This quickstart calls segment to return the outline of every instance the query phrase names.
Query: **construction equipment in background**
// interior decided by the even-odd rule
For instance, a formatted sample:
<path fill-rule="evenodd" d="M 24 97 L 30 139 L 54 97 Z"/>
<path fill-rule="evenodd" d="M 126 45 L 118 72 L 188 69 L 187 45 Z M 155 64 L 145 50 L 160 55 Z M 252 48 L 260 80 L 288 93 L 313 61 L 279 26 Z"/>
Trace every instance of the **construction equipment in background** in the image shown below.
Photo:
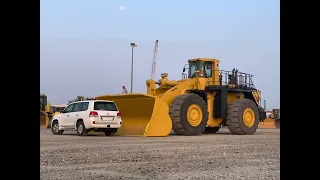
<path fill-rule="evenodd" d="M 128 92 L 125 86 L 122 86 L 122 91 L 123 89 L 122 94 L 128 94 Z"/>
<path fill-rule="evenodd" d="M 154 80 L 154 78 L 156 67 L 156 63 L 158 51 L 158 40 L 155 41 L 153 56 L 152 65 L 151 76 L 151 80 Z"/>
<path fill-rule="evenodd" d="M 258 128 L 261 129 L 274 129 L 276 128 L 274 119 L 272 119 L 270 118 L 271 112 L 272 111 L 267 111 L 266 108 L 267 110 L 266 106 L 266 102 L 264 99 L 264 111 L 266 111 L 266 119 L 262 122 L 260 122 Z"/>
<path fill-rule="evenodd" d="M 182 80 L 168 80 L 168 73 L 161 74 L 161 79 L 156 82 L 151 79 L 146 81 L 147 87 L 147 94 L 137 94 L 103 95 L 97 97 L 97 99 L 115 101 L 122 115 L 123 122 L 122 127 L 118 130 L 118 134 L 152 136 L 165 136 L 169 135 L 172 129 L 179 135 L 198 135 L 205 131 L 215 133 L 220 129 L 221 125 L 227 126 L 229 130 L 232 134 L 254 134 L 258 127 L 259 121 L 263 121 L 266 117 L 266 114 L 260 105 L 261 101 L 261 92 L 253 86 L 252 75 L 240 72 L 235 69 L 229 71 L 219 70 L 220 61 L 216 59 L 206 58 L 197 58 L 189 60 L 188 76 L 186 73 Z M 187 68 L 183 68 L 184 73 Z"/>
<path fill-rule="evenodd" d="M 275 125 L 277 129 L 278 127 L 280 130 L 280 108 L 278 109 L 272 109 L 271 119 L 272 117 L 275 121 Z"/>
<path fill-rule="evenodd" d="M 270 119 L 271 112 L 269 111 L 266 112 L 266 116 L 267 118 L 262 122 L 260 122 L 258 128 L 261 129 L 274 129 L 276 128 L 275 124 L 275 120 L 271 118 Z"/>
<path fill-rule="evenodd" d="M 280 109 L 272 109 L 272 111 L 267 111 L 266 116 L 267 114 L 267 118 L 264 121 L 259 123 L 259 128 L 264 129 L 274 129 L 279 128 L 280 130 Z"/>
<path fill-rule="evenodd" d="M 41 127 L 50 128 L 52 117 L 56 114 L 61 113 L 59 112 L 58 112 L 56 108 L 50 105 L 47 101 L 47 96 L 45 94 L 41 93 L 40 94 L 40 125 Z"/>

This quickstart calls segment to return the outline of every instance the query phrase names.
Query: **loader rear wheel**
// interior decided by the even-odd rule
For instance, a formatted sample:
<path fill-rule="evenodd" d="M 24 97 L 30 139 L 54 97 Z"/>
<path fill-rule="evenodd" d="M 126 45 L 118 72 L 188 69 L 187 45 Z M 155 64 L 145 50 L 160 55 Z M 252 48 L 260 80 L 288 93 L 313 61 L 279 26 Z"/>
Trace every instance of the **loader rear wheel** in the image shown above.
<path fill-rule="evenodd" d="M 229 130 L 232 134 L 236 134 L 240 135 L 247 134 L 254 134 L 259 124 L 259 113 L 258 109 L 256 105 L 252 100 L 246 99 L 239 99 L 232 101 L 228 106 L 228 114 L 226 119 L 226 123 Z"/>
<path fill-rule="evenodd" d="M 170 106 L 169 113 L 170 117 L 172 121 L 172 126 L 175 133 L 179 135 L 190 135 L 188 136 L 196 135 L 200 135 L 205 129 L 208 119 L 208 115 L 207 106 L 204 100 L 199 96 L 195 94 L 183 94 L 185 95 L 181 95 L 174 99 Z"/>

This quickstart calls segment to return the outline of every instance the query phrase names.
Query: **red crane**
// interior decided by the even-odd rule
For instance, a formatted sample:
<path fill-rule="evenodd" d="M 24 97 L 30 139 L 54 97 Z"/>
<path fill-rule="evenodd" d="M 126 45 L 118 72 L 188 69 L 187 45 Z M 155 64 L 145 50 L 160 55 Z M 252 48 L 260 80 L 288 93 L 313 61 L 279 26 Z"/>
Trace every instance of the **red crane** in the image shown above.
<path fill-rule="evenodd" d="M 152 65 L 151 78 L 153 81 L 154 78 L 156 65 L 156 61 L 158 50 L 158 40 L 155 41 L 154 51 Z"/>

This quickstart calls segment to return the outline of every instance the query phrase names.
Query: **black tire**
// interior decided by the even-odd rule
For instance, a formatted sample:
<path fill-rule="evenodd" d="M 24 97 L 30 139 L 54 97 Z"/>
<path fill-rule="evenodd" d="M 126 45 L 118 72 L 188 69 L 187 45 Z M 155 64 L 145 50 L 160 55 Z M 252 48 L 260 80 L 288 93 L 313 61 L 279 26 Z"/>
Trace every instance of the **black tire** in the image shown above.
<path fill-rule="evenodd" d="M 52 124 L 52 125 L 51 129 L 53 134 L 56 135 L 62 135 L 64 131 L 65 130 L 59 130 L 59 124 L 57 120 L 55 120 Z"/>
<path fill-rule="evenodd" d="M 216 133 L 219 131 L 220 127 L 206 127 L 204 132 L 207 133 L 213 133 L 211 134 Z"/>
<path fill-rule="evenodd" d="M 77 134 L 80 136 L 86 136 L 88 134 L 88 130 L 86 129 L 83 121 L 78 121 L 76 125 L 77 130 Z"/>
<path fill-rule="evenodd" d="M 259 123 L 259 113 L 257 105 L 251 100 L 247 99 L 237 99 L 233 101 L 228 105 L 228 114 L 226 119 L 226 123 L 229 130 L 232 134 L 242 135 L 247 134 L 254 134 L 256 131 L 258 127 Z M 254 122 L 252 126 L 251 127 L 247 127 L 244 122 L 243 119 L 243 115 L 244 111 L 248 108 L 250 108 L 254 113 Z"/>
<path fill-rule="evenodd" d="M 208 114 L 206 102 L 199 96 L 195 94 L 185 94 L 179 96 L 174 99 L 169 108 L 169 114 L 172 121 L 172 125 L 174 132 L 178 135 L 189 135 L 187 136 L 200 135 L 204 131 L 208 120 Z M 190 125 L 187 119 L 187 111 L 190 105 L 193 105 L 191 104 L 194 104 L 199 105 L 202 111 L 202 120 L 198 126 L 194 126 Z"/>
<path fill-rule="evenodd" d="M 115 133 L 116 132 L 110 131 L 106 131 L 104 132 L 106 136 L 113 136 Z"/>

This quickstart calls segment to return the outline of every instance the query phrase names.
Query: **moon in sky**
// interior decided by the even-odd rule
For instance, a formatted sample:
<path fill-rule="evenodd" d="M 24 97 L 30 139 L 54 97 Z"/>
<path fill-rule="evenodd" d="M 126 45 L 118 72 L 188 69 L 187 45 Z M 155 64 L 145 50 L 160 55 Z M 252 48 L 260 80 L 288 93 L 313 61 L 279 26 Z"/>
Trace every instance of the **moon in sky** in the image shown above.
<path fill-rule="evenodd" d="M 121 5 L 120 10 L 123 11 L 124 9 L 123 5 L 122 7 Z"/>

